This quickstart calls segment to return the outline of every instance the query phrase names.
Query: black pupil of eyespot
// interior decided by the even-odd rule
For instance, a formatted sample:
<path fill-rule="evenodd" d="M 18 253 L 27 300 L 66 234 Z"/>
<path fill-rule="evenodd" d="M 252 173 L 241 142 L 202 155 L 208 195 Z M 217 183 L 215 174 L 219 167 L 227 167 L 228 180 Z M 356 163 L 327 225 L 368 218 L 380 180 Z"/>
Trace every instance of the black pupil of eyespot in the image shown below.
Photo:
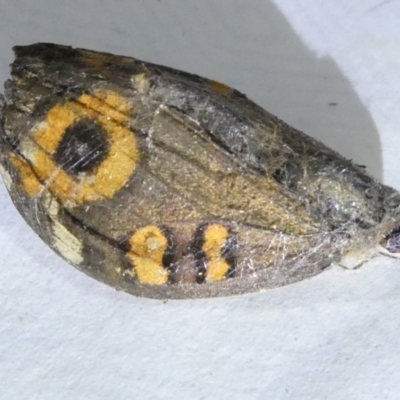
<path fill-rule="evenodd" d="M 56 164 L 68 173 L 74 175 L 84 172 L 89 172 L 101 164 L 108 156 L 110 146 L 107 139 L 107 135 L 104 129 L 98 122 L 91 120 L 81 120 L 67 128 L 60 143 L 54 155 L 54 160 Z"/>

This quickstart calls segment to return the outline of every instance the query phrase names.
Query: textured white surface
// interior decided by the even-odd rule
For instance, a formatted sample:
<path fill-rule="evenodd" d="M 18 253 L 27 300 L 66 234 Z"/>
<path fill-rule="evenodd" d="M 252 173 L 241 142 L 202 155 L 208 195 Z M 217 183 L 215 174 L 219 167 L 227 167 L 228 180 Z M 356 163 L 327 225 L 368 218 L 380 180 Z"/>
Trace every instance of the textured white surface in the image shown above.
<path fill-rule="evenodd" d="M 356 271 L 330 270 L 315 278 L 282 289 L 232 298 L 161 302 L 137 298 L 115 291 L 87 278 L 54 255 L 21 220 L 1 184 L 0 189 L 0 353 L 1 399 L 206 399 L 398 399 L 400 388 L 400 263 L 394 259 L 376 259 Z M 130 55 L 214 78 L 235 87 L 284 120 L 318 138 L 369 169 L 377 177 L 400 189 L 397 171 L 400 167 L 399 105 L 400 83 L 400 3 L 393 1 L 351 0 L 300 1 L 280 0 L 247 0 L 229 1 L 161 0 L 123 1 L 87 0 L 76 5 L 58 0 L 12 1 L 0 0 L 0 81 L 7 79 L 12 45 L 48 41 Z"/>

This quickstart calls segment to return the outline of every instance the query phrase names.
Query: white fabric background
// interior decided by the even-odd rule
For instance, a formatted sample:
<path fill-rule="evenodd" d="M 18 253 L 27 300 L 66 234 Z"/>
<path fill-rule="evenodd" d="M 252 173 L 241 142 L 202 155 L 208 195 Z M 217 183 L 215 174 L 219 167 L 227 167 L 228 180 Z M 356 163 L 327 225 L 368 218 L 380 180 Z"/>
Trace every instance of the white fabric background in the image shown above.
<path fill-rule="evenodd" d="M 0 189 L 0 374 L 1 380 L 0 399 L 152 399 L 347 399 L 400 399 L 400 261 L 378 258 L 353 273 L 334 268 L 315 278 L 277 290 L 231 298 L 163 302 L 138 298 L 114 291 L 76 271 L 51 252 L 26 225 L 13 207 L 2 183 Z M 374 176 L 399 189 L 400 149 L 400 112 L 400 2 L 385 0 L 298 0 L 201 0 L 88 0 L 75 3 L 58 0 L 0 0 L 0 81 L 7 79 L 14 45 L 42 41 L 55 42 L 128 55 L 192 72 L 218 80 L 236 88 L 284 120 L 318 138 L 369 169 Z"/>

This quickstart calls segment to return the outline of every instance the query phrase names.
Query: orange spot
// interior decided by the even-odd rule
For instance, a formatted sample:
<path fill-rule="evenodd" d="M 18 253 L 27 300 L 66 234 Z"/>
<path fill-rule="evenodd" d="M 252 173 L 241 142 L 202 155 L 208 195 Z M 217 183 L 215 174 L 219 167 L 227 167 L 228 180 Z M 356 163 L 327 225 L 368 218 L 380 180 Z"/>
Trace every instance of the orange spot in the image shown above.
<path fill-rule="evenodd" d="M 129 104 L 122 99 L 119 102 L 116 98 L 117 95 L 112 95 L 105 92 L 98 92 L 98 97 L 94 97 L 87 94 L 84 94 L 79 97 L 78 102 L 86 106 L 90 109 L 95 111 L 100 114 L 105 116 L 108 118 L 121 123 L 129 121 L 129 116 L 117 110 L 121 108 L 127 112 L 130 108 Z M 113 108 L 117 104 L 117 109 Z"/>
<path fill-rule="evenodd" d="M 229 237 L 229 233 L 226 227 L 218 224 L 212 224 L 207 227 L 204 232 L 204 242 L 202 249 L 206 255 L 207 259 L 207 265 L 206 280 L 209 282 L 219 281 L 225 279 L 230 267 L 227 261 L 222 256 L 223 247 L 225 246 Z"/>
<path fill-rule="evenodd" d="M 228 96 L 231 94 L 232 90 L 230 87 L 224 84 L 217 81 L 215 81 L 211 80 L 209 85 L 211 89 L 218 93 L 219 94 L 226 96 Z"/>
<path fill-rule="evenodd" d="M 31 198 L 39 194 L 43 187 L 39 180 L 37 178 L 33 171 L 31 166 L 15 154 L 11 153 L 9 157 L 11 162 L 17 169 L 19 173 L 22 184 L 25 191 Z"/>
<path fill-rule="evenodd" d="M 131 111 L 131 105 L 116 93 L 108 91 L 100 91 L 100 90 L 95 93 L 95 96 L 111 107 L 123 114 L 129 114 Z"/>
<path fill-rule="evenodd" d="M 164 268 L 162 263 L 164 255 L 168 245 L 167 239 L 158 227 L 154 226 L 149 226 L 138 230 L 132 235 L 129 242 L 131 246 L 131 250 L 127 255 L 129 259 L 133 262 L 137 276 L 141 283 L 145 284 L 158 285 L 166 284 L 168 281 L 168 271 Z"/>
<path fill-rule="evenodd" d="M 45 123 L 41 124 L 38 130 L 34 135 L 36 143 L 43 148 L 47 152 L 51 154 L 56 150 L 67 128 L 77 120 L 77 116 L 69 106 L 68 103 L 64 105 L 57 105 L 48 112 Z"/>
<path fill-rule="evenodd" d="M 82 57 L 82 59 L 85 63 L 88 66 L 94 68 L 99 69 L 103 68 L 104 64 L 104 63 L 107 59 L 104 54 L 93 52 L 86 52 L 84 57 Z"/>

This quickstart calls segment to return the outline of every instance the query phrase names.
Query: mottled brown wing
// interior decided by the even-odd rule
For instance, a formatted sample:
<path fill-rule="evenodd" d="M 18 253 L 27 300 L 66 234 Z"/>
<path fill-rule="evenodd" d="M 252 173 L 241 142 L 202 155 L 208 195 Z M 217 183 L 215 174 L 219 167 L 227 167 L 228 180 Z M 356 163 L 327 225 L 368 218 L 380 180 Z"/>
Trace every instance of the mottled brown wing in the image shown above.
<path fill-rule="evenodd" d="M 133 59 L 55 45 L 39 44 L 15 49 L 17 58 L 12 66 L 12 79 L 6 83 L 6 102 L 2 115 L 2 147 L 0 163 L 12 198 L 22 215 L 46 243 L 79 269 L 112 286 L 139 295 L 160 298 L 178 298 L 229 295 L 284 285 L 318 273 L 340 257 L 352 244 L 352 238 L 360 229 L 369 229 L 382 221 L 386 212 L 380 200 L 388 189 L 375 182 L 361 169 L 314 140 L 291 128 L 250 101 L 240 93 L 214 81 Z"/>

